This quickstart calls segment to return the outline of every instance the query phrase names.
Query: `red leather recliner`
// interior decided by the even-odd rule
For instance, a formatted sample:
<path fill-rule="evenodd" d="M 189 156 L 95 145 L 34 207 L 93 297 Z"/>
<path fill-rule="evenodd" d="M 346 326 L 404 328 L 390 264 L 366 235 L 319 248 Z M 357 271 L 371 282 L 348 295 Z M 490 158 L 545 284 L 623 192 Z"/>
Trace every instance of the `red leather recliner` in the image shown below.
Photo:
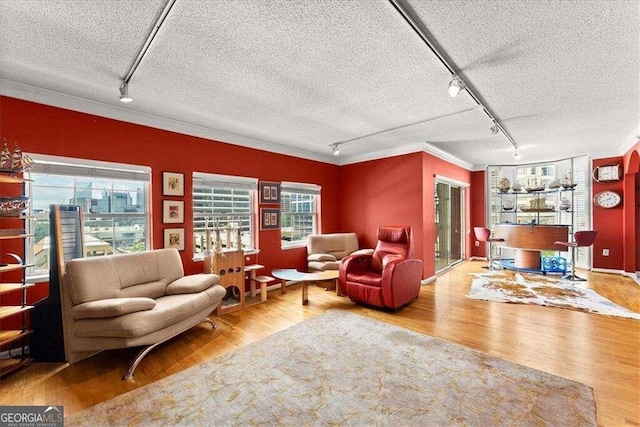
<path fill-rule="evenodd" d="M 378 243 L 372 255 L 356 255 L 345 257 L 342 261 L 339 268 L 339 277 L 342 294 L 348 296 L 352 301 L 380 307 L 396 309 L 410 302 L 419 295 L 422 276 L 422 261 L 418 259 L 410 259 L 412 252 L 411 227 L 405 226 L 380 226 L 377 232 Z"/>

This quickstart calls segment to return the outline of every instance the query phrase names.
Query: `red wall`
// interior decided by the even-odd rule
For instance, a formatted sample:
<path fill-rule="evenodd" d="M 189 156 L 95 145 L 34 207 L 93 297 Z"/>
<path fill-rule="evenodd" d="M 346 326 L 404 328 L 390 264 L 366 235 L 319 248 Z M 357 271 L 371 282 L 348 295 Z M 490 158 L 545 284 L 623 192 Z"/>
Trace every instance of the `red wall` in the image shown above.
<path fill-rule="evenodd" d="M 372 248 L 377 244 L 376 232 L 379 225 L 410 225 L 413 230 L 414 244 L 413 248 L 415 257 L 423 260 L 423 226 L 421 153 L 415 153 L 343 166 L 340 172 L 342 190 L 340 202 L 341 212 L 341 229 L 358 233 L 360 246 Z"/>
<path fill-rule="evenodd" d="M 219 142 L 39 104 L 7 97 L 0 97 L 0 139 L 6 138 L 10 143 L 17 142 L 22 150 L 27 152 L 149 166 L 152 170 L 151 197 L 152 248 L 163 248 L 163 228 L 184 227 L 186 237 L 192 234 L 191 192 L 187 190 L 183 199 L 185 203 L 185 223 L 179 224 L 162 224 L 162 171 L 181 172 L 185 177 L 185 189 L 191 188 L 193 171 L 252 177 L 268 181 L 290 181 L 322 185 L 322 232 L 340 231 L 340 201 L 339 166 Z M 265 265 L 265 274 L 275 267 L 306 268 L 306 248 L 284 250 L 280 249 L 280 233 L 276 231 L 258 231 L 258 246 L 262 252 L 250 260 Z M 192 262 L 193 248 L 189 244 L 181 254 L 186 273 L 202 272 L 202 262 Z M 34 292 L 30 292 L 31 299 L 44 297 L 47 291 L 47 284 L 43 284 Z"/>
<path fill-rule="evenodd" d="M 628 272 L 640 271 L 640 141 L 623 156 L 624 174 L 624 188 L 623 199 L 624 221 L 624 270 Z"/>
<path fill-rule="evenodd" d="M 482 257 L 486 256 L 485 244 L 480 241 L 478 247 L 474 246 L 475 239 L 473 232 L 473 227 L 490 227 L 490 224 L 487 224 L 486 215 L 486 206 L 485 183 L 486 175 L 485 171 L 477 171 L 471 173 L 471 206 L 470 210 L 471 216 L 471 225 L 470 232 L 472 237 L 471 240 L 471 249 L 469 252 L 470 256 Z"/>
<path fill-rule="evenodd" d="M 423 246 L 424 274 L 425 277 L 435 276 L 435 225 L 434 221 L 435 215 L 434 197 L 435 195 L 434 188 L 436 175 L 468 184 L 471 184 L 471 172 L 465 169 L 447 162 L 430 154 L 422 152 L 423 189 L 422 191 L 424 234 Z M 466 253 L 466 258 L 470 257 L 472 245 L 471 235 L 468 231 L 472 230 L 471 221 L 471 215 L 470 211 L 475 208 L 471 203 L 471 187 L 465 193 L 465 198 L 464 203 L 466 207 L 464 222 L 464 229 L 468 232 L 465 239 Z M 482 208 L 484 211 L 484 204 Z"/>
<path fill-rule="evenodd" d="M 615 208 L 607 209 L 598 207 L 592 204 L 593 214 L 593 229 L 598 231 L 598 233 L 593 247 L 593 267 L 606 269 L 623 270 L 624 251 L 623 236 L 623 207 L 619 206 Z M 601 191 L 608 190 L 615 191 L 622 195 L 624 186 L 622 181 L 607 182 L 601 183 L 593 181 L 593 193 L 594 195 Z M 593 159 L 593 166 L 594 170 L 597 166 L 612 164 L 622 164 L 622 157 L 609 157 L 611 158 Z M 603 249 L 609 249 L 609 256 L 602 256 Z"/>
<path fill-rule="evenodd" d="M 341 168 L 342 195 L 341 204 L 342 220 L 341 229 L 358 232 L 361 247 L 375 247 L 377 227 L 381 225 L 409 225 L 413 228 L 414 248 L 414 256 L 423 260 L 423 277 L 430 277 L 435 274 L 434 243 L 435 230 L 434 219 L 434 176 L 439 175 L 469 184 L 472 174 L 467 170 L 449 163 L 429 154 L 422 152 L 348 165 Z M 464 226 L 469 231 L 470 223 L 470 216 L 468 208 Z M 472 239 L 467 237 L 466 242 L 468 256 Z M 470 207 L 470 197 L 467 191 L 465 203 Z"/>

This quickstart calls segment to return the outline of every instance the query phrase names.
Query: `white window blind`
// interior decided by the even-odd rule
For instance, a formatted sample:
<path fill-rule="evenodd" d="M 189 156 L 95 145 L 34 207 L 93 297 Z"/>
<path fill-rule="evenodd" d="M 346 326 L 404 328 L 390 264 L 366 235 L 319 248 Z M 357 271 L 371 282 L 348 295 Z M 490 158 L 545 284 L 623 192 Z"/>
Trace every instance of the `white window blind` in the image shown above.
<path fill-rule="evenodd" d="M 212 229 L 217 226 L 221 231 L 220 235 L 222 246 L 226 247 L 228 243 L 234 244 L 236 237 L 231 235 L 229 228 L 240 228 L 243 247 L 245 251 L 255 249 L 253 225 L 254 209 L 253 201 L 258 181 L 254 178 L 240 177 L 199 172 L 193 172 L 193 210 L 194 254 L 201 254 L 205 251 L 206 226 Z"/>
<path fill-rule="evenodd" d="M 313 184 L 286 182 L 281 182 L 281 241 L 282 247 L 298 246 L 306 243 L 307 236 L 317 233 L 317 207 L 321 191 L 321 187 L 317 185 Z"/>

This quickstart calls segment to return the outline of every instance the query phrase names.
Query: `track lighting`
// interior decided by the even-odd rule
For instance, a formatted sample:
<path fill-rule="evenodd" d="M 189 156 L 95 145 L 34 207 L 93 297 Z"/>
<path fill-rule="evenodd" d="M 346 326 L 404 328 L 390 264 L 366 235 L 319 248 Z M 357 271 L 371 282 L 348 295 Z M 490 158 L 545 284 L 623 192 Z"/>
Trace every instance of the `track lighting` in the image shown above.
<path fill-rule="evenodd" d="M 459 93 L 462 90 L 466 88 L 466 85 L 455 73 L 452 77 L 452 79 L 449 84 L 448 91 L 449 95 L 452 97 L 456 97 Z"/>
<path fill-rule="evenodd" d="M 495 135 L 499 133 L 499 128 L 495 122 L 494 123 L 494 127 L 493 125 L 490 129 L 491 131 L 491 135 Z"/>
<path fill-rule="evenodd" d="M 128 91 L 128 83 L 124 83 L 120 86 L 119 91 L 120 89 L 120 95 L 119 100 L 124 103 L 129 103 L 133 101 L 133 99 L 129 96 Z"/>
<path fill-rule="evenodd" d="M 522 157 L 521 156 L 517 149 L 516 150 L 513 154 L 514 159 L 518 160 Z"/>
<path fill-rule="evenodd" d="M 334 155 L 337 156 L 340 154 L 339 146 L 336 142 L 336 144 L 333 144 L 331 147 L 332 150 Z"/>

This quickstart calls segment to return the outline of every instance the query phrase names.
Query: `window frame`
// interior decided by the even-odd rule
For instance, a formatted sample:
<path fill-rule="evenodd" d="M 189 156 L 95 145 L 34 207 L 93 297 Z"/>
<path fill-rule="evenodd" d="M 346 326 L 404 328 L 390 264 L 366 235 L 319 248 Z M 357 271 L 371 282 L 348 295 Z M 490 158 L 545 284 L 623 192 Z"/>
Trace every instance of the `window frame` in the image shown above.
<path fill-rule="evenodd" d="M 281 182 L 281 203 L 280 208 L 281 224 L 280 233 L 281 249 L 288 249 L 306 246 L 308 236 L 312 234 L 319 234 L 320 226 L 320 214 L 321 192 L 321 186 L 315 184 L 292 182 Z M 284 231 L 285 216 L 309 216 L 311 213 L 313 222 L 311 233 L 298 240 L 286 241 L 283 239 Z M 304 212 L 284 212 L 283 210 L 285 203 L 286 194 L 293 194 L 298 194 L 309 195 L 313 196 L 314 211 L 312 213 Z"/>
<path fill-rule="evenodd" d="M 202 252 L 197 252 L 196 243 L 196 231 L 201 229 L 201 227 L 196 227 L 196 219 L 200 222 L 200 218 L 210 218 L 209 229 L 211 230 L 212 250 L 215 246 L 215 238 L 214 229 L 216 222 L 216 218 L 241 217 L 248 216 L 249 230 L 249 240 L 251 243 L 251 247 L 243 247 L 244 252 L 249 254 L 258 252 L 257 244 L 256 215 L 257 206 L 256 201 L 258 182 L 257 178 L 218 174 L 214 174 L 205 172 L 193 171 L 191 191 L 192 195 L 192 238 L 193 260 L 199 260 L 203 259 L 204 247 Z M 197 199 L 195 190 L 196 185 L 213 189 L 218 188 L 245 191 L 249 191 L 248 201 L 249 201 L 249 214 L 220 213 L 218 214 L 212 212 L 206 216 L 202 215 L 195 205 L 197 201 L 203 199 Z M 236 239 L 231 239 L 232 247 Z M 213 204 L 213 197 L 211 201 Z"/>
<path fill-rule="evenodd" d="M 94 213 L 83 211 L 85 235 L 90 231 L 86 230 L 87 222 L 99 217 L 111 221 L 112 237 L 112 248 L 116 241 L 115 227 L 112 221 L 117 218 L 142 218 L 144 225 L 143 231 L 145 250 L 149 250 L 151 246 L 152 225 L 151 216 L 151 198 L 150 187 L 152 171 L 150 167 L 144 166 L 100 161 L 76 158 L 29 153 L 35 164 L 23 174 L 25 178 L 32 179 L 34 174 L 45 175 L 53 175 L 74 178 L 73 190 L 74 200 L 78 190 L 76 179 L 83 178 L 88 180 L 95 179 L 103 179 L 112 180 L 109 195 L 112 199 L 115 192 L 128 192 L 128 190 L 119 191 L 113 185 L 113 180 L 120 181 L 127 181 L 141 183 L 143 192 L 144 202 L 138 205 L 144 208 L 144 212 L 100 212 Z M 35 282 L 48 279 L 50 270 L 36 270 L 34 247 L 36 243 L 35 228 L 36 220 L 41 218 L 49 221 L 49 211 L 41 215 L 35 214 L 34 191 L 35 182 L 29 182 L 26 188 L 30 201 L 27 218 L 25 222 L 25 229 L 30 236 L 25 239 L 25 262 L 34 265 L 26 270 L 26 281 Z M 59 204 L 70 204 L 61 200 Z M 64 187 L 50 186 L 54 188 L 66 188 Z"/>

